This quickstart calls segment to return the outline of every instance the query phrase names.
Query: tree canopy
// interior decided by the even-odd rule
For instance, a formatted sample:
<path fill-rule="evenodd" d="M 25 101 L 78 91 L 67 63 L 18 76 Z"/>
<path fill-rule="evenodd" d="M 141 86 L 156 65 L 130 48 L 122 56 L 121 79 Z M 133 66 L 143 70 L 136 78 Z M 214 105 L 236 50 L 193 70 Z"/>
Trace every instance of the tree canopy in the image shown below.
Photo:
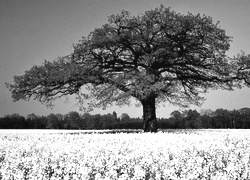
<path fill-rule="evenodd" d="M 143 105 L 144 131 L 156 131 L 157 127 L 155 111 L 155 103 L 166 102 L 181 106 L 187 106 L 191 104 L 199 105 L 205 98 L 201 95 L 211 89 L 221 89 L 231 90 L 235 87 L 239 88 L 245 85 L 250 86 L 249 70 L 250 66 L 250 56 L 242 52 L 230 59 L 226 54 L 230 47 L 231 37 L 225 34 L 225 30 L 221 29 L 218 22 L 214 23 L 211 17 L 204 15 L 190 13 L 183 15 L 161 5 L 160 7 L 147 11 L 143 14 L 135 16 L 124 10 L 120 14 L 110 16 L 107 23 L 91 32 L 88 36 L 83 37 L 78 43 L 74 44 L 74 50 L 72 54 L 52 61 L 46 61 L 40 66 L 34 66 L 23 75 L 14 77 L 14 84 L 6 84 L 16 102 L 21 99 L 28 100 L 32 97 L 49 106 L 54 99 L 71 94 L 77 94 L 79 102 L 89 101 L 88 107 L 106 107 L 114 102 L 119 105 L 128 104 L 131 97 L 136 99 Z"/>

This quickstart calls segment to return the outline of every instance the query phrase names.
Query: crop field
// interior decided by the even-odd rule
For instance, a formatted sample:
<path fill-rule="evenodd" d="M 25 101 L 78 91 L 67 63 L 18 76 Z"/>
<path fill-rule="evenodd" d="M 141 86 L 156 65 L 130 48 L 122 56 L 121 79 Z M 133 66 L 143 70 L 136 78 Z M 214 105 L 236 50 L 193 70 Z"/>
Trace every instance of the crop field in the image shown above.
<path fill-rule="evenodd" d="M 22 130 L 0 130 L 0 179 L 7 180 L 18 179 L 32 179 L 36 180 L 47 179 L 84 179 L 103 179 L 107 180 L 118 179 L 123 180 L 127 179 L 138 180 L 150 179 L 154 180 L 177 179 L 212 179 L 216 180 L 231 179 L 250 179 L 250 130 L 164 130 L 164 132 L 152 133 L 143 133 L 139 132 L 127 133 L 125 131 L 108 133 L 109 131 L 54 131 L 50 130 L 46 131 L 42 130 L 36 131 L 30 130 L 26 131 Z"/>

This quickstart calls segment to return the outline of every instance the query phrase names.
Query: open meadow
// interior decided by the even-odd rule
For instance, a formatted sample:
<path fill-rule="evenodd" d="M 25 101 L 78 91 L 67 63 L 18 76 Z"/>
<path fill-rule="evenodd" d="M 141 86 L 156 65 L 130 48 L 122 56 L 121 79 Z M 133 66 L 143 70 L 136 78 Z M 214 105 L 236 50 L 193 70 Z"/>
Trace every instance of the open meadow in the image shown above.
<path fill-rule="evenodd" d="M 139 132 L 127 133 L 124 131 L 117 133 L 110 131 L 86 131 L 34 130 L 0 130 L 0 179 L 34 179 L 38 180 L 45 179 L 118 179 L 122 180 L 129 179 L 139 180 L 150 179 L 154 180 L 177 179 L 250 179 L 250 130 L 166 130 L 163 132 L 153 133 L 145 133 Z"/>

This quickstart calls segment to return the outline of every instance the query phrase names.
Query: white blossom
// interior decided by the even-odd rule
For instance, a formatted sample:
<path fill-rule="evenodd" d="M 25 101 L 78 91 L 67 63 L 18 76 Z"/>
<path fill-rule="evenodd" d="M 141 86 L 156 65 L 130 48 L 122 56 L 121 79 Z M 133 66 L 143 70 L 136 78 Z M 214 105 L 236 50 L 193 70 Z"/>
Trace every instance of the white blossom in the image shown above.
<path fill-rule="evenodd" d="M 52 131 L 46 133 L 31 131 L 21 133 L 17 131 L 11 133 L 4 131 L 0 133 L 0 179 L 6 180 L 9 179 L 62 179 L 109 179 L 113 180 L 148 179 L 232 179 L 250 179 L 250 147 L 249 130 L 175 130 L 177 131 L 153 133 L 135 133 L 97 134 L 99 133 L 85 134 L 80 131 L 74 134 L 67 133 L 67 130 L 62 133 L 56 133 Z"/>

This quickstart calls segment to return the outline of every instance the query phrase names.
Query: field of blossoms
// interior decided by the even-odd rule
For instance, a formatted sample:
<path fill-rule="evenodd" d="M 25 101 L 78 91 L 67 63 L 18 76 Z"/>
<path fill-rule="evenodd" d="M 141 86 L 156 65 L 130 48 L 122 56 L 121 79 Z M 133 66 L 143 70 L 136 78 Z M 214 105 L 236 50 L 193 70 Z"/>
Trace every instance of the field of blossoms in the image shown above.
<path fill-rule="evenodd" d="M 17 131 L 8 131 L 0 130 L 0 180 L 25 179 L 32 179 L 36 180 L 47 179 L 87 179 L 104 179 L 108 180 L 117 179 L 123 180 L 127 179 L 138 180 L 150 179 L 154 180 L 177 179 L 212 179 L 216 180 L 231 179 L 250 179 L 250 130 L 169 130 L 152 134 L 150 133 L 127 133 L 123 132 L 115 133 L 101 133 L 98 131 L 60 131 Z"/>

